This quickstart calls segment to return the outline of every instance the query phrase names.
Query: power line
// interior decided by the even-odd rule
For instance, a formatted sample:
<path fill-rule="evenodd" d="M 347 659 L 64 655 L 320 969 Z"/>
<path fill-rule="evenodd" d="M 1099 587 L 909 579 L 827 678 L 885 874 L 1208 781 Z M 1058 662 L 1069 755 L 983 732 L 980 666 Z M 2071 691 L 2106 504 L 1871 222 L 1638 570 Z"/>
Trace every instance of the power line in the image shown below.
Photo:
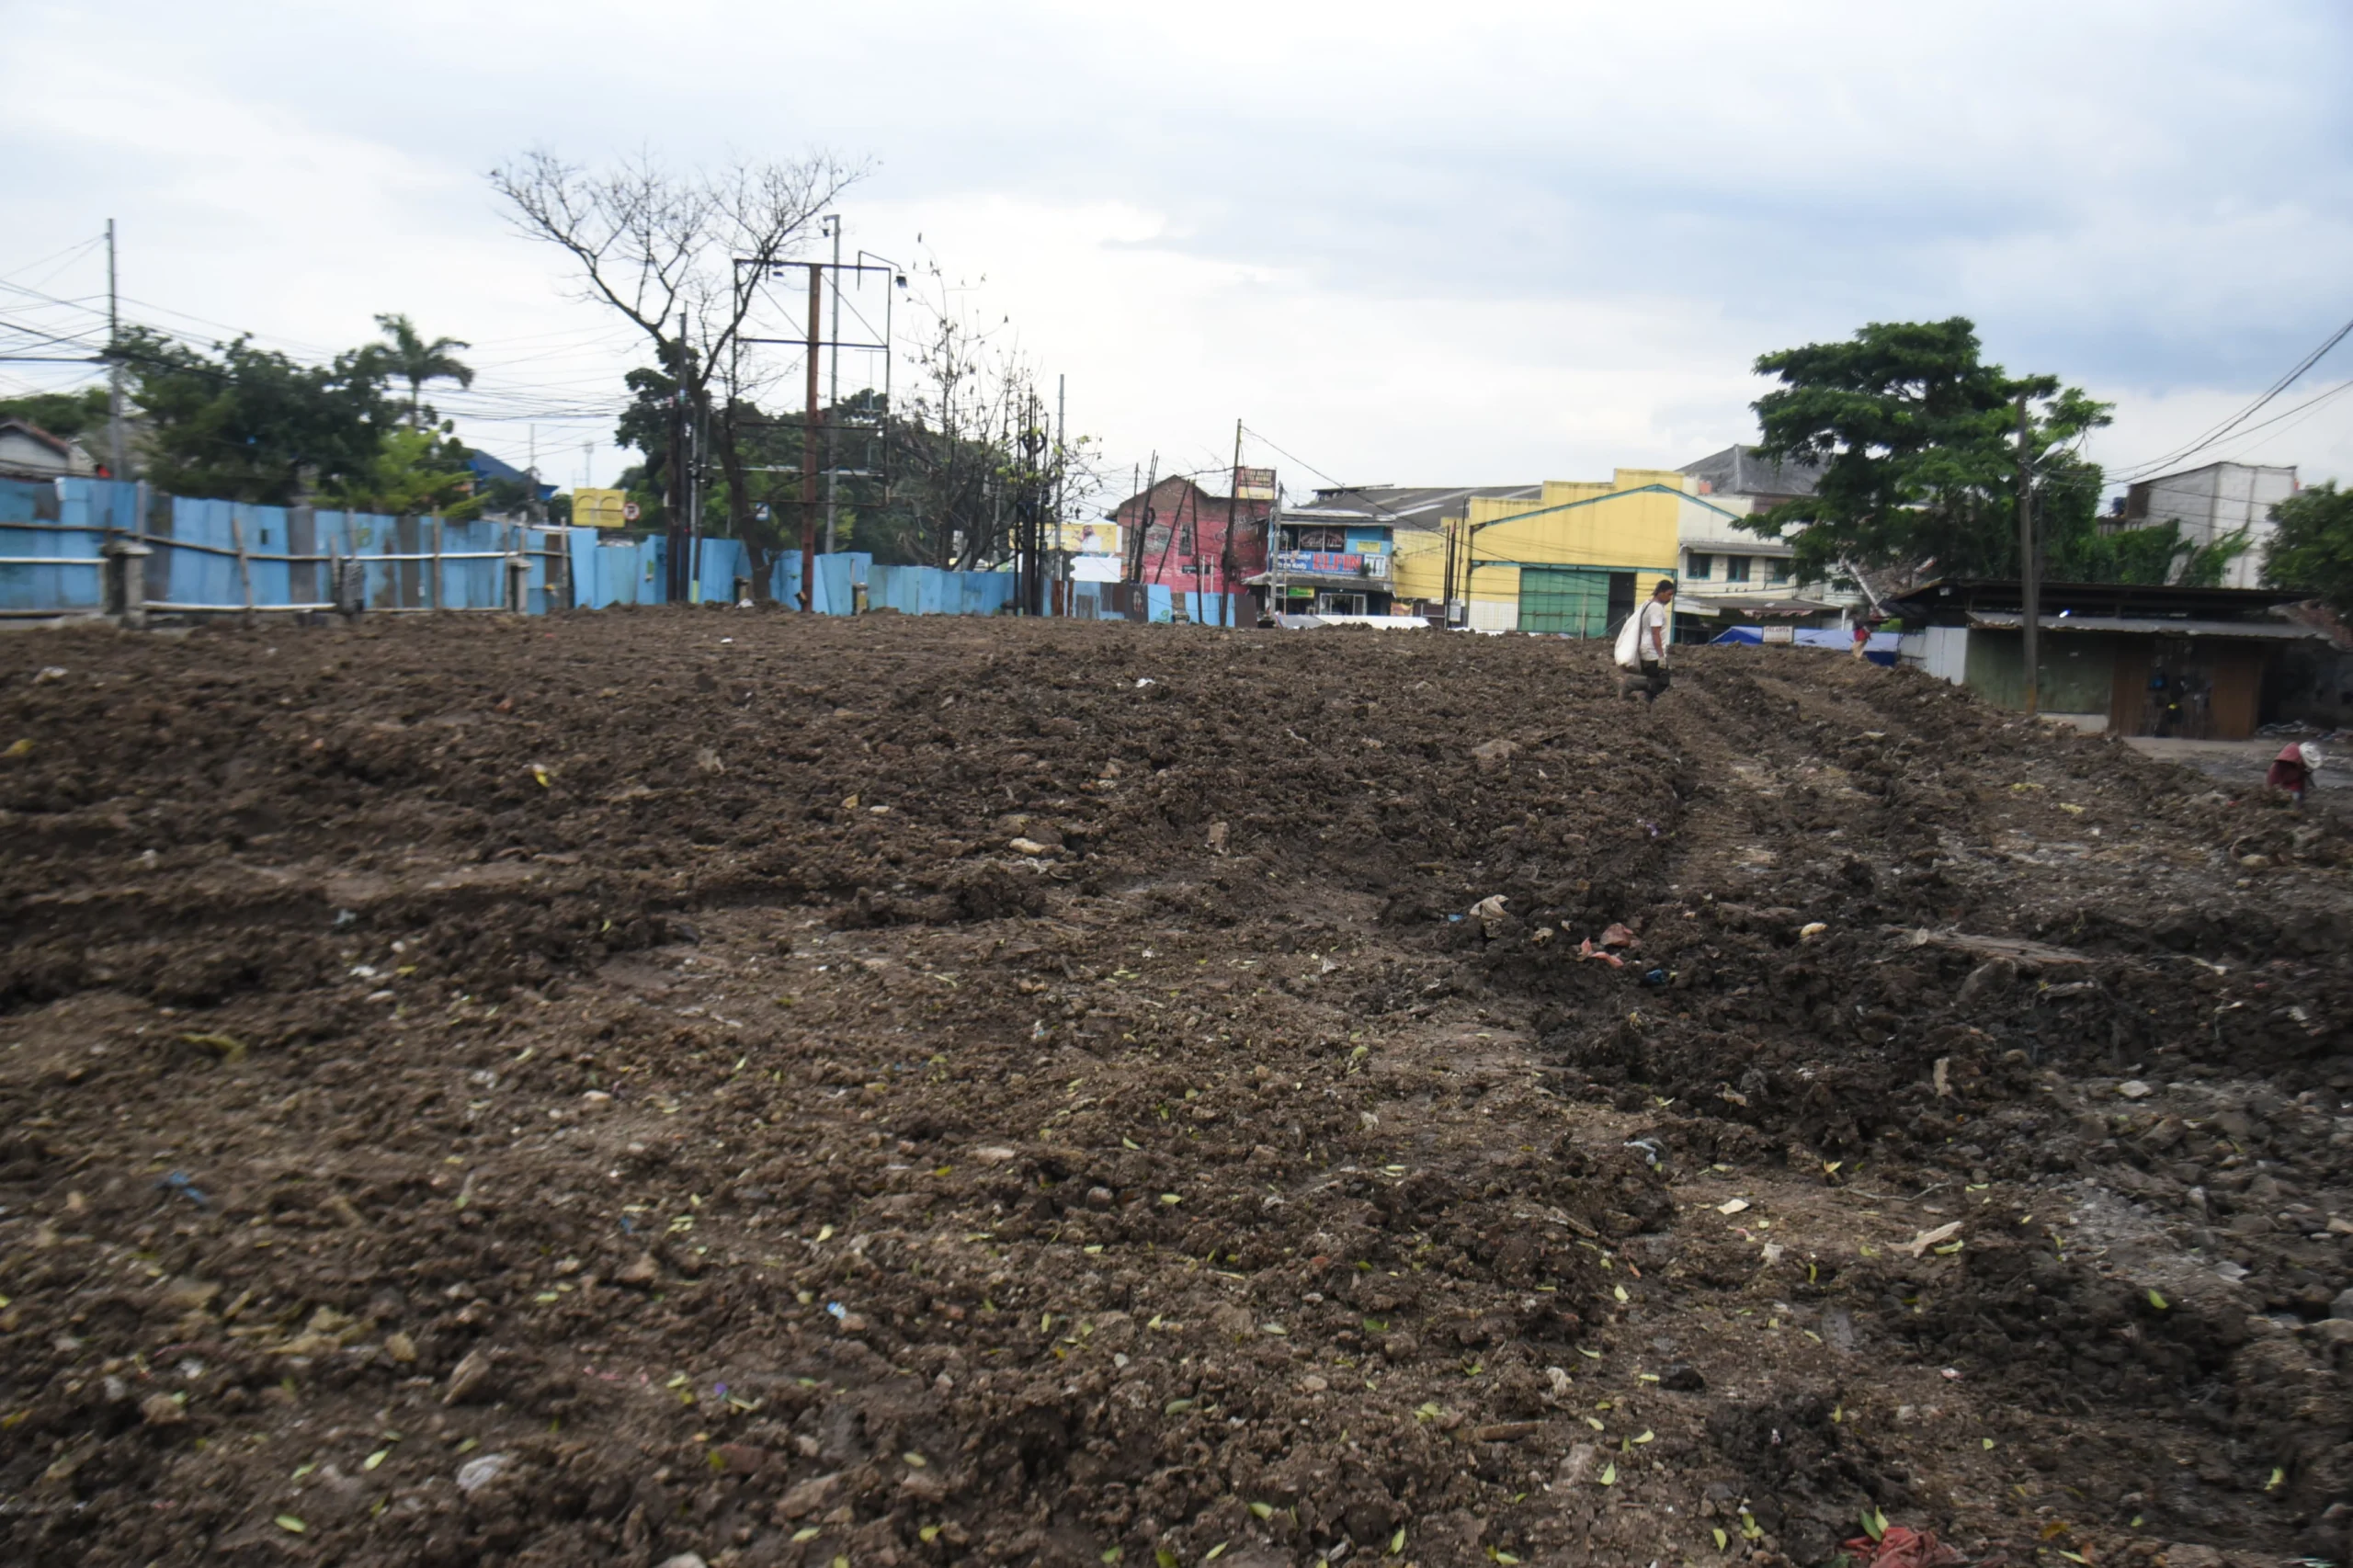
<path fill-rule="evenodd" d="M 2277 397 L 2353 331 L 2353 321 L 2348 321 L 2302 358 L 2247 406 L 2186 446 L 2144 463 L 2131 465 L 2116 477 L 2118 482 L 2129 483 L 2176 464 L 2217 443 Z"/>

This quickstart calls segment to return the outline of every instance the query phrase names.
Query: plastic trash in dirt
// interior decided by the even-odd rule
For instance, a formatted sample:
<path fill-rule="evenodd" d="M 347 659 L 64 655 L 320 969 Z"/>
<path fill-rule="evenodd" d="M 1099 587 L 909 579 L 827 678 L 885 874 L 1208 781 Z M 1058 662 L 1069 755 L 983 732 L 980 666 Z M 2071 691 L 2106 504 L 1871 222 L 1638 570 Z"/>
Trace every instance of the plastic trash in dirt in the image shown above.
<path fill-rule="evenodd" d="M 1853 1568 L 1952 1568 L 1968 1561 L 1959 1551 L 1941 1542 L 1932 1532 L 1915 1531 L 1899 1525 L 1888 1525 L 1877 1540 L 1864 1535 L 1843 1543 Z"/>
<path fill-rule="evenodd" d="M 1578 955 L 1581 960 L 1601 960 L 1613 968 L 1623 969 L 1624 961 L 1615 954 L 1597 947 L 1593 939 L 1589 937 L 1583 939 L 1579 949 Z"/>
<path fill-rule="evenodd" d="M 1480 921 L 1483 935 L 1491 938 L 1500 934 L 1506 916 L 1506 898 L 1503 895 L 1491 895 L 1474 903 L 1468 913 Z"/>

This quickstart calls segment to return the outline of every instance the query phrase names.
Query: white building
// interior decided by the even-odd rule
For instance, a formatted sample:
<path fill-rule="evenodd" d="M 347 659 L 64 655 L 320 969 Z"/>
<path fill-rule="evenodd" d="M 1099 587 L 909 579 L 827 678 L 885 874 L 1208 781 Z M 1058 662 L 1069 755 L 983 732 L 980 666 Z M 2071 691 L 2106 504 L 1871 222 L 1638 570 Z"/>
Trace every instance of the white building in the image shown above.
<path fill-rule="evenodd" d="M 2228 564 L 2220 585 L 2235 589 L 2260 586 L 2264 551 L 2276 527 L 2270 517 L 2271 508 L 2299 490 L 2296 468 L 2222 462 L 2136 482 L 2129 486 L 2120 521 L 2122 526 L 2143 526 L 2178 519 L 2184 540 L 2200 546 L 2246 529 L 2251 546 Z"/>
<path fill-rule="evenodd" d="M 42 481 L 63 477 L 90 477 L 100 472 L 98 464 L 80 443 L 56 437 L 22 419 L 0 419 L 0 478 Z"/>
<path fill-rule="evenodd" d="M 1797 463 L 1776 464 L 1760 458 L 1753 449 L 1735 445 L 1681 468 L 1696 501 L 1679 506 L 1680 608 L 1688 613 L 1717 614 L 1719 609 L 1754 618 L 1813 619 L 1862 601 L 1859 594 L 1829 592 L 1824 585 L 1800 585 L 1791 580 L 1792 542 L 1742 530 L 1734 519 L 1813 493 L 1819 471 Z"/>

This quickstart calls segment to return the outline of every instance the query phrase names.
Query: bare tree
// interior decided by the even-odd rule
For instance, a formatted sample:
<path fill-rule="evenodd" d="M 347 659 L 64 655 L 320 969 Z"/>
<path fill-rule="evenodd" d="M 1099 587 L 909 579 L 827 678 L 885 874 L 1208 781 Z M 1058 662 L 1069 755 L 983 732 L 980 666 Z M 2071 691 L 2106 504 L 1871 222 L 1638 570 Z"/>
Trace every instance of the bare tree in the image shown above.
<path fill-rule="evenodd" d="M 928 319 L 907 358 L 918 375 L 894 408 L 890 428 L 898 501 L 908 530 L 906 554 L 942 568 L 968 570 L 1006 558 L 1017 512 L 1062 503 L 1084 506 L 1098 488 L 1089 462 L 1092 448 L 1083 439 L 1059 445 L 1039 375 L 1022 352 L 997 340 L 1007 322 L 985 323 L 979 309 L 957 298 L 972 290 L 950 285 L 936 260 L 921 268 L 930 283 L 929 297 L 916 296 Z"/>
<path fill-rule="evenodd" d="M 647 153 L 599 173 L 535 150 L 488 176 L 520 232 L 566 251 L 576 268 L 582 298 L 615 311 L 647 335 L 661 370 L 679 383 L 672 451 L 684 454 L 688 428 L 706 428 L 727 480 L 732 531 L 745 546 L 756 592 L 765 597 L 771 564 L 784 540 L 779 520 L 758 521 L 745 480 L 741 422 L 756 414 L 739 351 L 756 291 L 737 280 L 757 278 L 797 252 L 821 213 L 864 172 L 820 153 L 798 161 L 735 164 L 711 174 L 676 175 Z M 674 585 L 683 581 L 683 506 L 669 507 Z M 673 460 L 674 494 L 681 496 L 688 462 Z"/>

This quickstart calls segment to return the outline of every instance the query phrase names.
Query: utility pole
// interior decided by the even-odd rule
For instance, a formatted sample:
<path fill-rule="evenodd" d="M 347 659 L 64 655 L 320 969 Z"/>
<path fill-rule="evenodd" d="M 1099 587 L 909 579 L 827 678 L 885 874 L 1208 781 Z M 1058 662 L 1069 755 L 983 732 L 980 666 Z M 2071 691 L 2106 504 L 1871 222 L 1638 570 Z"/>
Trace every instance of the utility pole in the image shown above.
<path fill-rule="evenodd" d="M 119 351 L 119 329 L 117 276 L 116 222 L 111 218 L 108 221 L 106 237 L 108 260 L 109 452 L 111 477 L 119 481 L 128 479 L 124 420 L 124 403 L 121 360 Z"/>
<path fill-rule="evenodd" d="M 2031 471 L 2027 396 L 2020 394 L 2017 400 L 2018 522 L 2020 562 L 2022 653 L 2024 676 L 2024 710 L 2030 719 L 2039 712 L 2039 657 L 2040 573 L 2031 513 Z"/>
<path fill-rule="evenodd" d="M 839 410 L 839 366 L 841 294 L 840 273 L 842 222 L 837 213 L 824 219 L 833 239 L 833 323 L 829 358 L 829 403 L 834 410 Z M 836 551 L 836 493 L 838 467 L 835 432 L 829 421 L 826 432 L 826 483 L 824 547 L 827 554 Z"/>
<path fill-rule="evenodd" d="M 670 416 L 669 476 L 670 506 L 665 520 L 666 548 L 665 602 L 677 605 L 686 597 L 688 437 L 686 409 L 687 385 L 684 368 L 681 362 L 672 398 Z"/>
<path fill-rule="evenodd" d="M 818 354 L 821 339 L 823 295 L 823 263 L 809 263 L 806 337 L 805 398 L 806 409 L 801 457 L 801 500 L 803 515 L 801 608 L 805 613 L 813 610 L 813 575 L 817 541 L 817 462 L 821 415 Z"/>
<path fill-rule="evenodd" d="M 1142 584 L 1149 529 L 1154 520 L 1154 509 L 1150 501 L 1157 483 L 1157 454 L 1154 450 L 1143 480 L 1143 487 L 1137 494 L 1132 523 L 1133 538 L 1127 542 L 1128 564 L 1126 574 L 1128 582 L 1139 585 Z"/>
<path fill-rule="evenodd" d="M 1230 476 L 1228 514 L 1220 559 L 1219 587 L 1221 600 L 1219 624 L 1222 628 L 1231 627 L 1231 600 L 1232 580 L 1235 561 L 1233 540 L 1242 467 L 1244 421 L 1237 417 L 1233 466 Z"/>
<path fill-rule="evenodd" d="M 1058 372 L 1056 418 L 1053 437 L 1051 513 L 1052 527 L 1051 547 L 1056 559 L 1063 561 L 1066 595 L 1075 591 L 1067 586 L 1069 574 L 1064 515 L 1066 464 L 1066 374 Z"/>

